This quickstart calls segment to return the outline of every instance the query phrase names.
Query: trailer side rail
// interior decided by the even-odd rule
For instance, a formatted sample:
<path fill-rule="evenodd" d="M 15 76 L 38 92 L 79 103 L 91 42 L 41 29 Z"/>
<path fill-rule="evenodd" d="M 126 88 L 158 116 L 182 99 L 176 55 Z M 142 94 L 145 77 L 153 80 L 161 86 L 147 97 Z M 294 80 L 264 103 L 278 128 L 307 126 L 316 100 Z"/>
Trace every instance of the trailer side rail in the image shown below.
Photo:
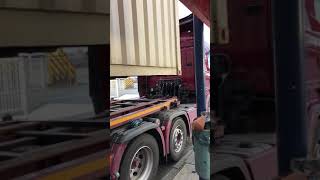
<path fill-rule="evenodd" d="M 118 101 L 114 101 L 110 103 L 110 129 L 113 129 L 129 122 L 129 121 L 145 117 L 149 115 L 160 111 L 165 109 L 169 109 L 173 106 L 177 105 L 179 103 L 176 97 L 172 97 L 174 98 L 162 99 L 147 99 Z"/>

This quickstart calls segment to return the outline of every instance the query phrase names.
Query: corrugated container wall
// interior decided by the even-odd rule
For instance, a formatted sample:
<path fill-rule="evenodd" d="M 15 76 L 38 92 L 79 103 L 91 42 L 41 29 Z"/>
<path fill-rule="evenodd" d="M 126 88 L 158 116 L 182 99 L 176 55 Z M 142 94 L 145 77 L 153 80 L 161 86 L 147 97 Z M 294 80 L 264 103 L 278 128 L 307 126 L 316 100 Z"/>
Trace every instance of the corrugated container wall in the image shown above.
<path fill-rule="evenodd" d="M 0 20 L 1 24 L 0 33 L 0 46 L 33 46 L 78 45 L 104 44 L 109 43 L 110 0 L 0 0 Z"/>
<path fill-rule="evenodd" d="M 177 9 L 178 0 L 110 0 L 110 11 L 110 41 L 111 59 L 110 76 L 128 76 L 151 75 L 177 75 L 181 73 L 179 22 Z"/>

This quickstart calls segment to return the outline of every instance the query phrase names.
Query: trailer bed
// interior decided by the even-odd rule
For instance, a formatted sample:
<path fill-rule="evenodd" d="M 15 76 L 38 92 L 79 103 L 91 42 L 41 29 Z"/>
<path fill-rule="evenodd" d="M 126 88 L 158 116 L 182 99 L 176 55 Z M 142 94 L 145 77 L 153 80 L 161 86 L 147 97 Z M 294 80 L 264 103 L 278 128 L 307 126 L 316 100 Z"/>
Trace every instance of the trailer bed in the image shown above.
<path fill-rule="evenodd" d="M 151 99 L 126 100 L 116 101 L 111 101 L 110 104 L 110 129 L 113 129 L 129 122 L 136 119 L 145 117 L 151 114 L 158 112 L 165 109 L 169 109 L 174 106 L 176 106 L 179 102 L 176 97 L 171 98 Z"/>

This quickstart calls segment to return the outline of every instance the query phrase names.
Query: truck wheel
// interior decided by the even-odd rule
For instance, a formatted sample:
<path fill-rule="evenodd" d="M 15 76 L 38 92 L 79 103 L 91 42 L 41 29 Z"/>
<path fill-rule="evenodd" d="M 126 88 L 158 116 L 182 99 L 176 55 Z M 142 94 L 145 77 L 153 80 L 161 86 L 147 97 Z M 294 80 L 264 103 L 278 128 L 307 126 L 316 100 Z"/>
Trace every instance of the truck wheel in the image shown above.
<path fill-rule="evenodd" d="M 120 180 L 136 180 L 145 179 L 143 180 L 153 179 L 157 172 L 159 161 L 159 151 L 157 142 L 154 137 L 148 134 L 142 134 L 133 140 L 127 148 L 121 164 L 120 171 Z"/>
<path fill-rule="evenodd" d="M 213 180 L 231 180 L 231 179 L 225 176 L 221 175 L 214 175 L 214 176 L 210 178 Z"/>
<path fill-rule="evenodd" d="M 170 156 L 172 160 L 177 161 L 181 158 L 185 149 L 186 145 L 187 133 L 186 126 L 182 118 L 178 117 L 173 121 L 173 125 L 170 131 Z"/>

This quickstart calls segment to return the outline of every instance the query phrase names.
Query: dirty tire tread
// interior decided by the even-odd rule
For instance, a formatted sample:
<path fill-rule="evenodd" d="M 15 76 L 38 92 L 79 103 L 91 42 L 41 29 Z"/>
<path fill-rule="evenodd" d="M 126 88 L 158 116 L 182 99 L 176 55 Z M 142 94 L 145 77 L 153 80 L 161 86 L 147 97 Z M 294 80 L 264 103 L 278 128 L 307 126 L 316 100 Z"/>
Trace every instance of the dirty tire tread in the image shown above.
<path fill-rule="evenodd" d="M 187 140 L 187 132 L 186 125 L 182 118 L 180 117 L 173 119 L 172 127 L 170 131 L 170 148 L 169 146 L 170 154 L 170 158 L 174 161 L 179 161 L 184 154 L 185 148 L 186 150 Z M 176 153 L 173 148 L 173 142 L 172 138 L 174 130 L 179 124 L 182 128 L 183 132 L 183 141 L 182 150 L 181 148 L 180 152 Z"/>
<path fill-rule="evenodd" d="M 159 164 L 159 148 L 156 139 L 152 136 L 148 134 L 142 134 L 131 141 L 126 150 L 122 159 L 122 162 L 120 166 L 120 180 L 130 180 L 130 176 L 128 171 L 130 164 L 131 160 L 138 149 L 143 146 L 148 146 L 152 149 L 153 153 L 153 158 L 154 160 L 150 178 L 148 179 L 151 180 L 155 179 L 157 172 Z"/>

